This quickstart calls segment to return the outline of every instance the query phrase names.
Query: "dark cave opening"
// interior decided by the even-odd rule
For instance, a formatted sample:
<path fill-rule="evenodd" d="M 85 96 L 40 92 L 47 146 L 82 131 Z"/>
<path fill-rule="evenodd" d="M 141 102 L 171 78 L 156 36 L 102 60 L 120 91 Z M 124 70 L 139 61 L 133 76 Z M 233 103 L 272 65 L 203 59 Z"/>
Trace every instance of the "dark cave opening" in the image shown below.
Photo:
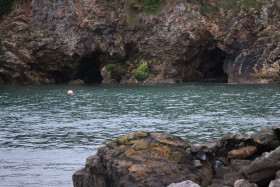
<path fill-rule="evenodd" d="M 223 69 L 225 59 L 226 57 L 226 53 L 218 48 L 217 47 L 213 49 L 208 49 L 203 51 L 199 53 L 193 58 L 186 63 L 185 63 L 183 68 L 182 69 L 182 81 L 185 82 L 193 81 L 208 82 L 228 82 L 228 76 L 224 71 L 224 67 Z"/>
<path fill-rule="evenodd" d="M 102 82 L 102 79 L 100 67 L 101 63 L 100 62 L 100 52 L 94 52 L 93 54 L 87 55 L 82 58 L 78 66 L 76 78 L 79 79 L 84 80 L 84 83 L 89 84 L 97 84 Z"/>
<path fill-rule="evenodd" d="M 223 64 L 224 66 L 224 61 L 226 57 L 226 53 L 222 51 L 218 48 L 214 48 L 216 49 L 205 51 L 202 56 L 202 63 L 198 68 L 198 70 L 204 74 L 204 76 L 203 80 L 207 82 L 207 81 L 222 82 L 227 82 L 228 78 L 227 74 L 224 71 Z"/>
<path fill-rule="evenodd" d="M 55 83 L 66 83 L 70 81 L 71 79 L 70 74 L 71 76 L 72 70 L 68 68 L 63 68 L 60 70 L 52 71 L 48 72 L 51 78 L 52 76 L 55 80 Z"/>

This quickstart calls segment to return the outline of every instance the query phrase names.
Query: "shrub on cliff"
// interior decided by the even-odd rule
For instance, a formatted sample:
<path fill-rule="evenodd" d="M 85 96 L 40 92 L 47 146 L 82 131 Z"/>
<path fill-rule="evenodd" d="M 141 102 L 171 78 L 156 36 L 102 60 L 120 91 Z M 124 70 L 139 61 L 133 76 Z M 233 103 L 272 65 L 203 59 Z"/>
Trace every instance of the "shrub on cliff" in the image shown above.
<path fill-rule="evenodd" d="M 125 74 L 126 72 L 124 64 L 120 63 L 116 63 L 114 64 L 107 64 L 106 67 L 107 70 L 110 74 L 112 78 L 119 82 L 120 82 L 122 78 Z"/>
<path fill-rule="evenodd" d="M 140 81 L 142 81 L 148 78 L 149 74 L 149 69 L 147 61 L 143 60 L 142 59 L 139 66 L 135 71 L 135 77 Z"/>
<path fill-rule="evenodd" d="M 0 0 L 0 19 L 2 19 L 2 16 L 11 12 L 12 11 L 12 7 L 14 0 Z"/>

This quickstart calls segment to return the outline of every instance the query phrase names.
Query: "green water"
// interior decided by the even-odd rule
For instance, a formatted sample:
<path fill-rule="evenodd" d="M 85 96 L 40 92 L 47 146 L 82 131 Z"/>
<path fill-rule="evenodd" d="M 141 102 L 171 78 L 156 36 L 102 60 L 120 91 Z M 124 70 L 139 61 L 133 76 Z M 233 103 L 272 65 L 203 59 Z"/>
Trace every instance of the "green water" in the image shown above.
<path fill-rule="evenodd" d="M 280 125 L 280 108 L 279 104 L 280 94 L 280 85 L 242 85 L 220 84 L 171 84 L 169 85 L 105 85 L 83 86 L 62 85 L 40 86 L 0 86 L 0 176 L 1 186 L 72 186 L 71 175 L 84 165 L 86 157 L 95 153 L 98 147 L 115 138 L 127 133 L 137 131 L 168 132 L 188 140 L 193 143 L 201 143 L 226 134 L 237 133 L 252 133 L 264 126 Z M 69 89 L 74 91 L 73 95 L 66 94 Z"/>

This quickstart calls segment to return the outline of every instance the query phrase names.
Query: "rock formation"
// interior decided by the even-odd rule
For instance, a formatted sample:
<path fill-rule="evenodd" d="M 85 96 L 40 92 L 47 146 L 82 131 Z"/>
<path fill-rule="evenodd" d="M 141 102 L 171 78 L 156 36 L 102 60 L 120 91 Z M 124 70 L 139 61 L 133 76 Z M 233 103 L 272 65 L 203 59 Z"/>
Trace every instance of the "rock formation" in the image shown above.
<path fill-rule="evenodd" d="M 87 83 L 136 83 L 140 81 L 148 83 L 159 83 L 197 81 L 215 81 L 245 83 L 258 83 L 279 82 L 280 42 L 279 24 L 280 4 L 278 0 L 252 0 L 230 1 L 226 4 L 221 1 L 205 1 L 209 4 L 198 3 L 203 1 L 182 0 L 164 1 L 155 13 L 149 13 L 127 5 L 128 1 L 122 0 L 109 1 L 105 0 L 66 0 L 60 1 L 38 0 L 16 0 L 11 14 L 4 16 L 0 23 L 0 84 L 17 84 L 66 83 L 72 80 L 80 79 Z M 142 80 L 135 76 L 135 72 L 142 60 L 148 63 L 149 75 Z"/>
<path fill-rule="evenodd" d="M 138 132 L 126 135 L 107 143 L 106 146 L 99 148 L 97 154 L 87 158 L 85 168 L 78 171 L 73 175 L 73 182 L 75 187 L 85 187 L 90 186 L 94 187 L 111 186 L 158 186 L 188 186 L 231 187 L 229 186 L 240 187 L 247 186 L 254 187 L 258 187 L 276 186 L 280 184 L 279 180 L 280 164 L 280 146 L 276 147 L 267 146 L 276 142 L 280 143 L 280 138 L 279 127 L 266 127 L 256 134 L 250 135 L 228 135 L 214 141 L 199 145 L 194 145 L 183 139 L 167 134 L 163 134 L 143 132 Z M 277 139 L 272 138 L 270 134 L 274 134 Z M 265 144 L 259 139 L 265 139 Z"/>

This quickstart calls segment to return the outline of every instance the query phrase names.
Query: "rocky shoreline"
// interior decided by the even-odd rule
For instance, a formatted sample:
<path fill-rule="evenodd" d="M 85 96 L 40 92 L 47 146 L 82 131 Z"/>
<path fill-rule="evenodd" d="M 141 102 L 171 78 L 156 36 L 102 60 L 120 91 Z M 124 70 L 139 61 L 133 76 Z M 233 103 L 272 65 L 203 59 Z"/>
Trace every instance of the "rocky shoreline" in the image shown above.
<path fill-rule="evenodd" d="M 247 135 L 228 135 L 216 140 L 199 145 L 192 144 L 189 142 L 178 137 L 166 134 L 143 132 L 137 132 L 123 136 L 106 144 L 106 146 L 100 147 L 96 155 L 88 157 L 84 168 L 78 171 L 72 176 L 74 187 L 88 187 L 123 186 L 127 187 L 138 186 L 144 186 L 197 187 L 201 186 L 218 187 L 268 187 L 275 187 L 280 186 L 280 126 L 274 127 L 265 127 L 255 134 Z"/>

